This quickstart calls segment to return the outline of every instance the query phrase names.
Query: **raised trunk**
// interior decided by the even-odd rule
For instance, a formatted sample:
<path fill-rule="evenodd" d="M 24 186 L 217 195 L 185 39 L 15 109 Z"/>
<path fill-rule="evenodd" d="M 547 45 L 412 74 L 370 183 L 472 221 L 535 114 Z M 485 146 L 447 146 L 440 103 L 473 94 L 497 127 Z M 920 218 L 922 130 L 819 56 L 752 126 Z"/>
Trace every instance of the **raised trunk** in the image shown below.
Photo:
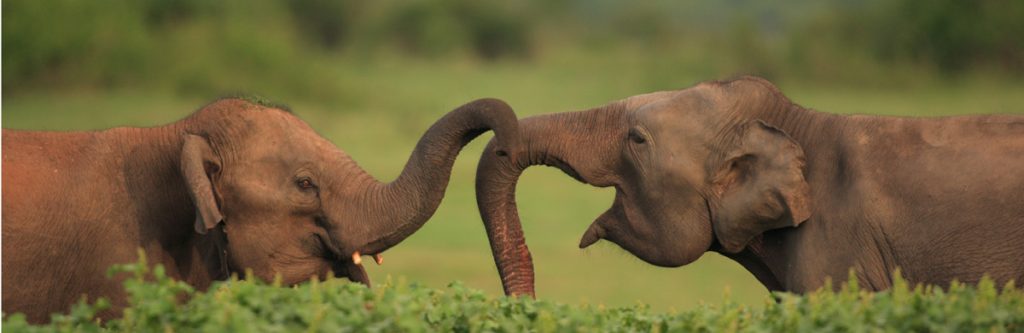
<path fill-rule="evenodd" d="M 515 190 L 518 179 L 523 170 L 533 165 L 545 165 L 557 167 L 579 181 L 599 186 L 611 186 L 616 168 L 614 154 L 625 139 L 627 130 L 622 118 L 623 112 L 620 104 L 591 110 L 538 116 L 522 120 L 518 126 L 521 134 L 520 151 L 511 159 L 496 158 L 495 150 L 500 144 L 490 143 L 484 153 L 478 167 L 477 182 L 477 201 L 483 219 L 504 290 L 507 295 L 534 295 L 534 273 L 531 255 L 526 245 L 515 201 Z"/>
<path fill-rule="evenodd" d="M 421 138 L 399 177 L 391 183 L 376 183 L 369 187 L 367 195 L 372 200 L 364 208 L 369 221 L 365 246 L 357 246 L 356 250 L 366 254 L 380 253 L 400 242 L 420 228 L 434 213 L 445 193 L 454 161 L 462 147 L 476 137 L 488 130 L 494 130 L 498 148 L 492 154 L 505 156 L 518 138 L 518 121 L 510 106 L 498 99 L 481 99 L 465 104 L 450 112 L 433 124 Z"/>

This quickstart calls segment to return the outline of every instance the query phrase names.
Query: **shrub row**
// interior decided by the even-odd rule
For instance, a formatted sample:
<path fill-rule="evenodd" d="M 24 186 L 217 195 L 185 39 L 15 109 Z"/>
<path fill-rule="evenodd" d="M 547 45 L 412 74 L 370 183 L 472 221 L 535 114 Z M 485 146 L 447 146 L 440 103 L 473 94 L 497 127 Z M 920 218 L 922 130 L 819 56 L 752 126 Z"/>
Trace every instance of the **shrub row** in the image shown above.
<path fill-rule="evenodd" d="M 6 332 L 313 332 L 412 332 L 434 331 L 455 332 L 637 332 L 828 332 L 832 331 L 941 332 L 1024 332 L 1024 293 L 1011 283 L 1000 288 L 987 278 L 973 288 L 956 283 L 946 289 L 909 285 L 897 276 L 894 288 L 884 292 L 872 293 L 861 290 L 853 279 L 835 292 L 830 287 L 803 296 L 776 293 L 761 306 L 747 306 L 728 301 L 715 305 L 702 305 L 693 310 L 676 313 L 656 313 L 642 305 L 624 308 L 577 306 L 520 298 L 492 297 L 456 282 L 443 289 L 432 289 L 413 284 L 386 282 L 372 289 L 342 280 L 315 281 L 292 287 L 235 279 L 216 284 L 206 292 L 197 292 L 185 284 L 168 278 L 160 266 L 150 270 L 142 262 L 116 267 L 111 271 L 130 273 L 124 284 L 130 296 L 130 305 L 124 312 L 123 318 L 100 323 L 95 315 L 110 305 L 103 300 L 90 304 L 81 301 L 68 314 L 54 315 L 50 324 L 41 326 L 29 325 L 21 314 L 4 315 L 2 328 Z"/>

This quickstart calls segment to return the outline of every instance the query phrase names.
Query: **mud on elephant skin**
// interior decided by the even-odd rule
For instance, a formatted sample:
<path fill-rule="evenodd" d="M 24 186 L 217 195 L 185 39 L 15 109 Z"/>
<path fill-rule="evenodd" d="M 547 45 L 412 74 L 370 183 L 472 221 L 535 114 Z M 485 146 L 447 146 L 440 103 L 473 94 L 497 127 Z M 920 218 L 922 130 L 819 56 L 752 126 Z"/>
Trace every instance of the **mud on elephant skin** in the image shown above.
<path fill-rule="evenodd" d="M 687 89 L 634 96 L 589 110 L 528 117 L 520 121 L 521 151 L 514 159 L 495 159 L 492 149 L 485 151 L 478 168 L 477 187 L 478 202 L 506 294 L 534 295 L 533 265 L 523 235 L 514 196 L 518 176 L 531 165 L 555 166 L 581 182 L 600 187 L 615 187 L 613 206 L 595 220 L 582 236 L 581 249 L 603 239 L 612 242 L 651 264 L 672 267 L 688 264 L 708 251 L 719 252 L 741 264 L 769 289 L 802 292 L 820 287 L 827 278 L 843 282 L 852 268 L 863 286 L 877 290 L 889 287 L 891 272 L 898 267 L 909 282 L 946 285 L 953 279 L 971 283 L 988 273 L 999 282 L 1024 278 L 1024 171 L 1024 116 L 999 115 L 922 118 L 832 115 L 795 105 L 768 81 L 751 76 L 733 80 L 705 82 Z"/>
<path fill-rule="evenodd" d="M 455 157 L 464 145 L 486 130 L 494 130 L 502 148 L 517 139 L 517 119 L 510 106 L 497 99 L 481 99 L 456 108 L 431 126 L 419 141 L 398 179 L 382 184 L 363 170 L 350 157 L 285 108 L 233 97 L 213 102 L 181 121 L 154 128 L 118 128 L 93 132 L 43 132 L 3 130 L 3 304 L 5 312 L 25 312 L 31 322 L 44 322 L 52 312 L 65 311 L 84 294 L 113 299 L 116 308 L 105 317 L 116 316 L 125 299 L 119 282 L 105 278 L 104 271 L 113 264 L 135 261 L 136 248 L 144 248 L 151 263 L 163 264 L 170 275 L 203 290 L 213 281 L 250 269 L 255 277 L 268 281 L 278 274 L 289 285 L 331 272 L 368 285 L 370 281 L 360 263 L 362 255 L 378 255 L 416 231 L 431 217 L 443 197 Z M 503 159 L 514 152 L 499 149 Z"/>

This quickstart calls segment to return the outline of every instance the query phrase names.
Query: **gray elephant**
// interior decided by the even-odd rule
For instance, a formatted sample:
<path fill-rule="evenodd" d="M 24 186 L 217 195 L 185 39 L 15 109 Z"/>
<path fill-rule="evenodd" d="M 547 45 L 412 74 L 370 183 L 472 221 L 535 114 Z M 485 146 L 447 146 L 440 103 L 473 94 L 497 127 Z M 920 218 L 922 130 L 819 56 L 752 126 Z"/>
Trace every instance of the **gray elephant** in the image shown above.
<path fill-rule="evenodd" d="M 530 117 L 520 121 L 521 155 L 508 160 L 493 156 L 500 143 L 488 147 L 478 167 L 477 198 L 506 294 L 534 295 L 533 266 L 523 235 L 513 194 L 520 172 L 532 165 L 555 166 L 583 183 L 616 189 L 614 203 L 585 232 L 579 245 L 582 249 L 601 239 L 613 242 L 648 263 L 669 267 L 686 265 L 711 250 L 739 262 L 771 291 L 805 292 L 821 287 L 827 278 L 843 282 L 852 268 L 862 287 L 877 291 L 892 286 L 891 273 L 899 267 L 908 282 L 947 285 L 954 279 L 972 284 L 988 273 L 999 283 L 1024 277 L 1024 117 L 1004 115 L 919 118 L 837 115 L 817 112 L 792 103 L 772 84 L 760 78 L 745 77 L 729 81 L 706 82 L 687 89 L 639 95 L 590 110 Z"/>
<path fill-rule="evenodd" d="M 94 132 L 61 132 L 3 131 L 3 258 L 3 305 L 5 313 L 24 312 L 31 322 L 44 322 L 52 312 L 65 311 L 83 295 L 112 298 L 115 307 L 102 317 L 116 316 L 125 303 L 120 283 L 106 278 L 105 271 L 113 264 L 135 261 L 137 248 L 145 249 L 149 262 L 164 265 L 168 275 L 202 289 L 232 273 L 243 274 L 248 267 L 256 278 L 271 280 L 278 273 L 286 285 L 333 273 L 369 285 L 360 256 L 371 255 L 379 260 L 381 253 L 413 233 L 434 213 L 444 194 L 455 157 L 466 143 L 491 128 L 502 148 L 517 137 L 517 119 L 510 106 L 497 99 L 482 99 L 463 105 L 441 118 L 423 134 L 399 178 L 390 183 L 381 183 L 369 175 L 348 156 L 283 107 L 233 97 L 213 102 L 181 121 L 155 128 L 117 128 Z"/>

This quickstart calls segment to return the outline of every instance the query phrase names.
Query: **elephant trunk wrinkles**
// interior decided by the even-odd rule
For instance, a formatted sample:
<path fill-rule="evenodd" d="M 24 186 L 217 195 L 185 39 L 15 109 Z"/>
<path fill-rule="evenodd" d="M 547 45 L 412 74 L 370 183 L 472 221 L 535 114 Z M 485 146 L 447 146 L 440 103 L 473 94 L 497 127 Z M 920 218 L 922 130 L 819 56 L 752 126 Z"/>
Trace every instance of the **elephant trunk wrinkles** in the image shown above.
<path fill-rule="evenodd" d="M 464 145 L 488 130 L 494 130 L 498 149 L 490 152 L 494 154 L 508 155 L 513 143 L 518 141 L 518 121 L 511 107 L 501 100 L 485 98 L 468 103 L 450 112 L 433 124 L 420 139 L 399 177 L 391 183 L 375 183 L 369 189 L 368 197 L 379 202 L 368 202 L 365 216 L 369 217 L 367 237 L 359 240 L 367 242 L 355 249 L 369 254 L 380 253 L 402 241 L 421 227 L 435 212 L 444 195 L 455 159 Z"/>
<path fill-rule="evenodd" d="M 524 238 L 515 200 L 515 187 L 521 172 L 532 165 L 545 165 L 557 167 L 579 181 L 600 186 L 612 186 L 612 171 L 616 166 L 608 164 L 611 156 L 625 137 L 625 129 L 619 128 L 623 112 L 619 104 L 608 107 L 576 112 L 553 114 L 531 117 L 521 121 L 519 127 L 521 138 L 519 155 L 511 159 L 499 159 L 494 152 L 496 142 L 491 142 L 483 154 L 478 169 L 476 184 L 478 204 L 504 290 L 507 295 L 526 295 L 535 296 L 532 258 Z"/>

